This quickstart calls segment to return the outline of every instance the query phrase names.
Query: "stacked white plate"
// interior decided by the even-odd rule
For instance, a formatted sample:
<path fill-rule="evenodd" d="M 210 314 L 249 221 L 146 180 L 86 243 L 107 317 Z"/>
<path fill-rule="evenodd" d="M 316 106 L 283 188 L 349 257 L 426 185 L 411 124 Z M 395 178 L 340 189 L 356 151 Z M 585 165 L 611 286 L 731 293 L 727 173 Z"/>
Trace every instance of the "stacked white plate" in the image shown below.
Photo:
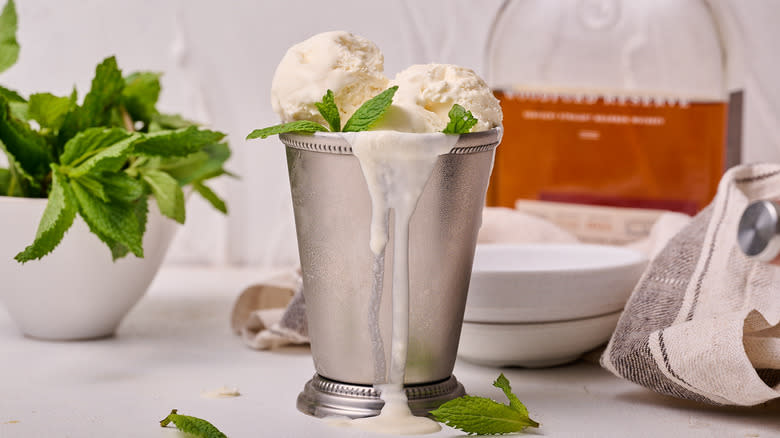
<path fill-rule="evenodd" d="M 606 342 L 614 330 L 625 303 L 647 264 L 645 257 L 636 251 L 617 247 L 597 245 L 567 245 L 549 244 L 515 245 L 487 244 L 477 246 L 459 348 L 459 357 L 467 361 L 493 366 L 545 367 L 567 363 Z"/>

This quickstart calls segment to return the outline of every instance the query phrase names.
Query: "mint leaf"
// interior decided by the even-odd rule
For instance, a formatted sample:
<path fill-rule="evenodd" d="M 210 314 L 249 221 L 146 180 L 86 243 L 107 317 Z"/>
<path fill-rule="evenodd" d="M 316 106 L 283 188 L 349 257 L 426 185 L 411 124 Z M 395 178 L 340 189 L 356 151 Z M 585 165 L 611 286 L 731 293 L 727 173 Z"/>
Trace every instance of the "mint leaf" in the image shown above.
<path fill-rule="evenodd" d="M 16 190 L 12 187 L 11 179 L 12 181 L 13 177 L 10 170 L 6 168 L 0 168 L 0 196 L 15 196 L 11 192 Z"/>
<path fill-rule="evenodd" d="M 330 126 L 331 132 L 337 132 L 341 131 L 340 116 L 338 108 L 335 102 L 335 97 L 332 90 L 328 89 L 321 102 L 314 103 L 315 105 L 322 116 Z"/>
<path fill-rule="evenodd" d="M 260 129 L 254 129 L 246 138 L 247 140 L 259 138 L 263 139 L 273 135 L 285 133 L 312 133 L 320 131 L 327 131 L 327 128 L 315 122 L 307 120 L 301 120 L 297 121 L 291 122 Z"/>
<path fill-rule="evenodd" d="M 177 114 L 169 114 L 157 113 L 152 118 L 151 124 L 156 126 L 157 130 L 170 129 L 180 129 L 199 125 L 195 121 L 188 120 Z"/>
<path fill-rule="evenodd" d="M 142 171 L 142 178 L 149 186 L 156 199 L 160 212 L 164 215 L 178 222 L 183 224 L 185 220 L 185 205 L 183 192 L 177 181 L 166 172 L 154 169 L 150 169 Z"/>
<path fill-rule="evenodd" d="M 510 402 L 510 407 L 526 417 L 529 415 L 527 409 L 523 403 L 518 399 L 516 395 L 512 393 L 510 383 L 508 379 L 501 373 L 497 379 L 493 382 L 493 386 L 501 389 Z"/>
<path fill-rule="evenodd" d="M 81 107 L 75 106 L 66 116 L 59 133 L 59 143 L 64 144 L 78 132 L 91 127 L 108 126 L 112 120 L 113 108 L 119 103 L 124 85 L 124 79 L 117 65 L 115 57 L 106 58 L 97 68 L 91 84 L 91 89 L 87 94 Z"/>
<path fill-rule="evenodd" d="M 199 181 L 197 181 L 192 183 L 193 188 L 206 200 L 216 209 L 224 214 L 228 214 L 226 203 L 210 188 Z"/>
<path fill-rule="evenodd" d="M 117 173 L 104 173 L 96 178 L 103 187 L 104 192 L 109 199 L 127 202 L 133 202 L 142 197 L 145 193 L 145 189 L 143 183 L 129 176 L 123 172 Z"/>
<path fill-rule="evenodd" d="M 132 210 L 138 221 L 141 236 L 145 235 L 148 212 L 148 196 L 143 196 L 132 203 Z M 113 261 L 126 256 L 130 252 L 127 246 L 107 238 L 108 241 L 110 241 L 109 246 L 111 250 Z"/>
<path fill-rule="evenodd" d="M 69 172 L 69 176 L 76 178 L 91 172 L 97 173 L 105 171 L 111 172 L 115 172 L 121 169 L 126 162 L 130 154 L 133 150 L 133 144 L 140 138 L 140 134 L 132 134 L 106 148 L 98 151 Z"/>
<path fill-rule="evenodd" d="M 142 196 L 137 200 L 132 203 L 133 212 L 138 222 L 139 228 L 142 235 L 145 233 L 146 229 L 148 214 L 148 196 Z"/>
<path fill-rule="evenodd" d="M 95 234 L 109 246 L 115 259 L 114 247 L 118 244 L 124 245 L 127 249 L 138 257 L 143 257 L 142 238 L 142 230 L 132 204 L 123 202 L 115 201 L 108 203 L 95 196 L 82 186 L 78 179 L 71 179 L 71 187 L 79 205 L 79 212 L 91 230 Z"/>
<path fill-rule="evenodd" d="M 185 157 L 170 159 L 165 159 L 159 163 L 159 168 L 167 172 L 176 179 L 183 186 L 199 180 L 203 180 L 218 176 L 225 173 L 223 166 L 231 155 L 229 147 L 224 143 L 217 143 L 206 146 L 200 151 Z"/>
<path fill-rule="evenodd" d="M 82 109 L 82 129 L 88 127 L 106 125 L 110 119 L 110 113 L 109 109 L 118 103 L 125 84 L 121 71 L 118 66 L 115 57 L 111 56 L 96 67 L 96 72 L 91 84 L 91 88 L 85 97 Z"/>
<path fill-rule="evenodd" d="M 71 109 L 73 105 L 69 97 L 60 97 L 47 93 L 37 93 L 30 96 L 27 112 L 28 118 L 37 121 L 41 127 L 50 129 L 55 131 L 59 129 L 64 121 L 67 114 Z"/>
<path fill-rule="evenodd" d="M 52 189 L 49 195 L 48 201 L 39 224 L 34 242 L 24 250 L 15 256 L 16 261 L 23 263 L 41 258 L 52 251 L 60 243 L 66 232 L 70 228 L 77 213 L 77 207 L 74 195 L 62 175 L 55 166 L 52 175 Z"/>
<path fill-rule="evenodd" d="M 461 106 L 457 104 L 454 104 L 448 114 L 450 121 L 442 132 L 446 134 L 461 134 L 468 133 L 478 121 L 477 119 L 473 117 L 472 113 Z"/>
<path fill-rule="evenodd" d="M 97 152 L 107 148 L 131 136 L 131 134 L 119 128 L 90 128 L 80 132 L 65 144 L 63 153 L 60 156 L 60 163 L 64 165 L 77 166 L 96 154 Z"/>
<path fill-rule="evenodd" d="M 0 137 L 2 141 L 0 145 L 12 163 L 21 174 L 33 183 L 42 180 L 49 171 L 49 165 L 52 161 L 48 145 L 43 137 L 33 130 L 25 123 L 12 116 L 10 112 L 8 103 L 0 96 Z"/>
<path fill-rule="evenodd" d="M 0 86 L 0 96 L 4 98 L 9 102 L 26 102 L 26 100 L 17 92 L 13 90 Z"/>
<path fill-rule="evenodd" d="M 109 198 L 105 191 L 102 183 L 91 176 L 92 175 L 87 174 L 80 177 L 76 178 L 79 184 L 93 195 L 97 197 L 104 202 L 110 202 Z"/>
<path fill-rule="evenodd" d="M 215 143 L 224 138 L 225 134 L 215 131 L 200 129 L 194 126 L 188 128 L 172 131 L 165 131 L 157 132 L 145 135 L 134 145 L 134 149 L 137 154 L 150 156 L 169 157 L 183 157 L 198 151 L 207 145 Z"/>
<path fill-rule="evenodd" d="M 29 186 L 27 180 L 22 180 L 13 166 L 6 169 L 0 167 L 0 196 L 19 197 L 32 197 L 27 193 Z"/>
<path fill-rule="evenodd" d="M 354 132 L 367 130 L 380 119 L 390 106 L 394 95 L 399 86 L 393 86 L 365 102 L 359 107 L 346 123 L 343 128 L 343 132 Z"/>
<path fill-rule="evenodd" d="M 199 438 L 227 438 L 227 436 L 220 431 L 212 424 L 205 420 L 195 417 L 178 414 L 176 409 L 173 409 L 167 417 L 160 421 L 161 427 L 166 427 L 172 422 L 181 431 L 192 435 Z"/>
<path fill-rule="evenodd" d="M 17 28 L 17 17 L 15 5 L 13 0 L 8 0 L 0 16 L 0 72 L 5 71 L 16 63 L 20 49 L 16 36 Z"/>
<path fill-rule="evenodd" d="M 157 112 L 155 108 L 161 89 L 159 79 L 161 75 L 159 73 L 143 72 L 138 72 L 131 74 L 125 78 L 125 86 L 122 92 L 122 102 L 133 120 L 138 120 L 148 125 Z"/>
<path fill-rule="evenodd" d="M 527 409 L 512 392 L 508 381 L 502 373 L 492 385 L 502 389 L 511 402 L 508 406 L 483 397 L 465 396 L 446 402 L 430 413 L 436 420 L 463 431 L 469 434 L 488 435 L 504 434 L 523 431 L 526 427 L 538 427 L 539 423 L 529 418 Z"/>

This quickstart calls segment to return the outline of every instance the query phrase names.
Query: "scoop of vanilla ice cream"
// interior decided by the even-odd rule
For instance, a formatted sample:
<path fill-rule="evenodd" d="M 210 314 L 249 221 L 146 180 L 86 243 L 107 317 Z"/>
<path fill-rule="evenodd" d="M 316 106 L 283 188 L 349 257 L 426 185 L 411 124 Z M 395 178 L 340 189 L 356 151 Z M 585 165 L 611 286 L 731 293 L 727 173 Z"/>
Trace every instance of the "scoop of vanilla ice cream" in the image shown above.
<path fill-rule="evenodd" d="M 487 130 L 500 125 L 502 120 L 502 111 L 499 103 L 486 83 L 473 70 L 459 66 L 444 64 L 425 64 L 423 65 L 413 65 L 398 73 L 389 86 L 397 85 L 399 87 L 393 99 L 394 104 L 403 107 L 418 106 L 436 115 L 440 122 L 430 132 L 441 131 L 449 121 L 448 113 L 454 104 L 459 104 L 474 115 L 479 122 L 472 128 L 472 132 Z"/>
<path fill-rule="evenodd" d="M 343 31 L 332 31 L 318 34 L 290 48 L 277 67 L 271 85 L 271 101 L 273 109 L 285 123 L 297 120 L 309 120 L 325 124 L 314 103 L 320 102 L 329 88 L 334 92 L 336 104 L 340 111 L 341 123 L 345 123 L 355 110 L 367 100 L 387 88 L 388 80 L 384 74 L 383 55 L 374 43 L 362 37 Z"/>

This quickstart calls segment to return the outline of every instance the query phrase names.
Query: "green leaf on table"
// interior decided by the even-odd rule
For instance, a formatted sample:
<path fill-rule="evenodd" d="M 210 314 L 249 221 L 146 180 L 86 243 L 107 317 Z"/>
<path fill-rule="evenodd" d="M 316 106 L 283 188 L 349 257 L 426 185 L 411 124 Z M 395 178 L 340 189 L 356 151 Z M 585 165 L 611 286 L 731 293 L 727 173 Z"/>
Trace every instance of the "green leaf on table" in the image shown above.
<path fill-rule="evenodd" d="M 12 115 L 7 101 L 0 97 L 0 136 L 3 140 L 0 145 L 21 175 L 32 182 L 41 180 L 48 172 L 51 161 L 48 144 L 43 136 L 31 129 L 27 123 L 21 121 Z"/>
<path fill-rule="evenodd" d="M 0 72 L 5 71 L 16 63 L 19 54 L 20 48 L 19 44 L 16 38 L 17 26 L 17 17 L 15 5 L 13 0 L 8 0 L 0 14 Z"/>
<path fill-rule="evenodd" d="M 142 173 L 142 178 L 149 186 L 157 202 L 160 212 L 164 215 L 178 222 L 183 224 L 185 220 L 185 205 L 183 192 L 176 179 L 171 176 L 166 172 L 154 169 L 145 169 Z"/>
<path fill-rule="evenodd" d="M 527 409 L 524 404 L 520 401 L 516 395 L 512 393 L 511 386 L 509 380 L 501 373 L 492 385 L 502 390 L 508 399 L 510 403 L 510 407 L 521 414 L 527 417 L 529 414 Z M 534 428 L 538 426 L 538 424 L 534 424 Z"/>
<path fill-rule="evenodd" d="M 133 144 L 140 138 L 140 134 L 132 134 L 105 148 L 99 150 L 69 172 L 69 176 L 76 178 L 88 173 L 111 172 L 116 172 L 122 168 L 127 161 L 129 156 L 133 151 Z"/>
<path fill-rule="evenodd" d="M 71 178 L 71 187 L 79 205 L 79 212 L 91 230 L 95 234 L 108 245 L 116 259 L 114 248 L 117 244 L 124 245 L 127 249 L 138 257 L 143 257 L 142 239 L 143 235 L 133 204 L 119 201 L 105 202 L 95 196 L 82 186 L 77 178 Z"/>
<path fill-rule="evenodd" d="M 199 128 L 194 126 L 173 131 L 163 131 L 148 134 L 142 137 L 134 146 L 135 153 L 148 156 L 171 157 L 183 157 L 198 151 L 207 145 L 218 142 L 226 135 L 224 133 Z"/>
<path fill-rule="evenodd" d="M 227 436 L 220 431 L 213 425 L 207 421 L 196 417 L 183 415 L 178 414 L 176 409 L 173 409 L 167 417 L 160 421 L 161 427 L 166 427 L 172 422 L 181 431 L 198 438 L 227 438 Z"/>
<path fill-rule="evenodd" d="M 281 124 L 265 128 L 253 130 L 246 138 L 247 140 L 259 138 L 263 139 L 273 135 L 288 133 L 312 133 L 320 131 L 327 131 L 327 128 L 315 122 L 307 120 L 301 120 L 297 121 Z"/>
<path fill-rule="evenodd" d="M 70 228 L 77 213 L 77 207 L 74 195 L 64 177 L 54 165 L 52 180 L 52 189 L 37 230 L 36 236 L 33 243 L 15 256 L 16 261 L 23 263 L 41 258 L 49 253 L 60 243 L 66 232 Z"/>
<path fill-rule="evenodd" d="M 30 96 L 27 112 L 28 118 L 37 121 L 41 127 L 55 131 L 60 129 L 68 112 L 72 109 L 73 105 L 70 97 L 59 97 L 49 93 L 37 93 Z"/>
<path fill-rule="evenodd" d="M 159 79 L 161 75 L 159 73 L 145 72 L 137 72 L 129 75 L 125 78 L 125 86 L 122 92 L 122 101 L 125 108 L 133 120 L 141 121 L 148 125 L 157 112 L 155 107 L 160 94 L 161 88 Z"/>
<path fill-rule="evenodd" d="M 216 209 L 224 214 L 228 214 L 227 207 L 225 201 L 220 198 L 213 190 L 204 184 L 200 180 L 192 183 L 193 188 L 206 200 Z"/>
<path fill-rule="evenodd" d="M 80 132 L 72 138 L 65 144 L 63 153 L 60 156 L 60 163 L 64 165 L 77 166 L 96 154 L 96 153 L 130 137 L 131 133 L 119 128 L 102 128 L 98 127 L 88 129 Z"/>
<path fill-rule="evenodd" d="M 494 435 L 520 432 L 529 427 L 538 427 L 539 423 L 529 418 L 527 409 L 511 391 L 509 382 L 502 373 L 496 380 L 493 385 L 503 390 L 509 399 L 510 405 L 501 404 L 485 397 L 464 396 L 447 402 L 430 413 L 436 420 L 463 431 L 469 434 L 486 435 Z"/>
<path fill-rule="evenodd" d="M 115 57 L 106 58 L 97 68 L 91 84 L 91 89 L 86 95 L 82 106 L 75 106 L 67 113 L 59 133 L 59 140 L 62 145 L 79 132 L 90 127 L 107 126 L 111 120 L 114 107 L 119 103 L 124 85 L 124 79 L 120 70 L 117 65 Z"/>
<path fill-rule="evenodd" d="M 319 112 L 329 125 L 332 132 L 337 132 L 341 131 L 341 126 L 339 110 L 335 102 L 335 97 L 332 90 L 328 89 L 321 102 L 314 103 Z"/>
<path fill-rule="evenodd" d="M 442 132 L 446 134 L 461 134 L 468 133 L 478 121 L 477 119 L 473 117 L 472 113 L 461 106 L 455 103 L 448 114 L 450 120 L 445 128 Z"/>
<path fill-rule="evenodd" d="M 393 86 L 382 92 L 376 96 L 363 103 L 355 112 L 345 124 L 343 128 L 343 132 L 354 132 L 367 130 L 380 119 L 391 105 L 394 95 L 399 86 Z"/>

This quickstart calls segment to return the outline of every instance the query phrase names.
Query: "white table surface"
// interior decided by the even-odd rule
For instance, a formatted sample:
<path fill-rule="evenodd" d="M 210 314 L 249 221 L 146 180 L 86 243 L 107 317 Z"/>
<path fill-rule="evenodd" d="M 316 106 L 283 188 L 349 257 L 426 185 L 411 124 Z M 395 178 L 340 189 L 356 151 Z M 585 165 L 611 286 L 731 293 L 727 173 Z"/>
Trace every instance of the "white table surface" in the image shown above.
<path fill-rule="evenodd" d="M 244 270 L 167 268 L 163 269 L 146 296 L 130 313 L 114 338 L 85 342 L 43 342 L 22 337 L 3 309 L 0 314 L 0 438 L 25 437 L 175 437 L 181 435 L 172 428 L 161 429 L 158 422 L 174 407 L 181 413 L 206 418 L 231 437 L 358 437 L 382 436 L 364 432 L 334 428 L 297 411 L 294 400 L 314 371 L 308 347 L 299 347 L 267 352 L 249 350 L 229 328 L 229 314 L 235 296 L 265 273 Z M 571 365 L 539 370 L 487 368 L 457 361 L 454 373 L 470 393 L 503 401 L 503 395 L 490 384 L 502 370 L 511 381 L 513 388 L 542 427 L 529 433 L 551 437 L 780 437 L 780 403 L 740 409 L 710 407 L 668 398 L 616 378 L 593 363 L 581 361 Z M 224 385 L 238 387 L 242 395 L 236 398 L 210 399 L 201 397 L 201 391 L 218 389 Z M 436 437 L 464 436 L 458 431 L 445 427 Z"/>

